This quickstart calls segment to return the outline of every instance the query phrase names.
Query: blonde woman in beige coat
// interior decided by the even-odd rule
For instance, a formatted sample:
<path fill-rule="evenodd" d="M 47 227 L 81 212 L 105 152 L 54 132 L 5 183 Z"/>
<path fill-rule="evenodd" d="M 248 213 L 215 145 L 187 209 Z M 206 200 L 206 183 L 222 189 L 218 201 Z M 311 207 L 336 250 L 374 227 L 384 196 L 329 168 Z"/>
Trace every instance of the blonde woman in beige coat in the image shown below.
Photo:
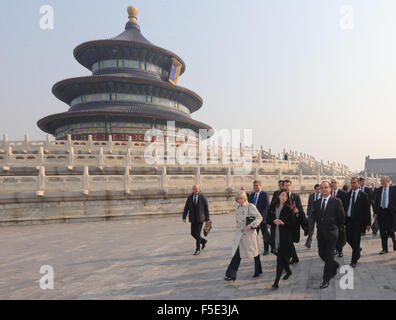
<path fill-rule="evenodd" d="M 259 253 L 260 248 L 258 236 L 256 231 L 254 228 L 258 227 L 262 221 L 262 217 L 261 215 L 254 205 L 248 202 L 246 192 L 242 191 L 239 191 L 236 197 L 238 204 L 235 210 L 236 224 L 236 228 L 232 252 L 232 259 L 229 265 L 224 278 L 227 281 L 235 281 L 238 268 L 242 259 L 247 258 L 254 258 L 255 266 L 255 272 L 253 277 L 259 276 L 262 272 L 261 263 Z M 251 217 L 252 222 L 247 225 L 246 217 Z"/>

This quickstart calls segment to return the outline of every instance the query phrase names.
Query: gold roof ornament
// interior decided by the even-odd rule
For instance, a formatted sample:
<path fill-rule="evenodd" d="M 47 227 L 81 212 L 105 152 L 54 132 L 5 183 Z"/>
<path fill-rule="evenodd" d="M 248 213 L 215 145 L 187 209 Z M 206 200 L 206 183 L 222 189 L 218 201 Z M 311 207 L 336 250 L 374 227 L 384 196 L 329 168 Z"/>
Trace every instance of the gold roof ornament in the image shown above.
<path fill-rule="evenodd" d="M 129 6 L 127 9 L 129 21 L 132 22 L 137 23 L 138 10 L 137 8 L 133 6 Z"/>

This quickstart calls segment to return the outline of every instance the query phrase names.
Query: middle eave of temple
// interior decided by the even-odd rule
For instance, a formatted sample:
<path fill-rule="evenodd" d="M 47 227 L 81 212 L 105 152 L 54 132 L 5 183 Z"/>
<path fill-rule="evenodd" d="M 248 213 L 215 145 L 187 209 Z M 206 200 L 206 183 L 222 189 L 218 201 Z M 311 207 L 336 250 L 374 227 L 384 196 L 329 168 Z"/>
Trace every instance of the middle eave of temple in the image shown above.
<path fill-rule="evenodd" d="M 192 91 L 185 88 L 162 81 L 156 81 L 137 78 L 129 76 L 111 75 L 100 75 L 98 76 L 92 76 L 72 78 L 60 81 L 53 86 L 52 91 L 55 96 L 62 101 L 70 105 L 72 100 L 77 97 L 86 94 L 108 92 L 114 92 L 152 95 L 178 101 L 187 107 L 191 113 L 196 111 L 202 106 L 203 102 L 201 97 Z"/>

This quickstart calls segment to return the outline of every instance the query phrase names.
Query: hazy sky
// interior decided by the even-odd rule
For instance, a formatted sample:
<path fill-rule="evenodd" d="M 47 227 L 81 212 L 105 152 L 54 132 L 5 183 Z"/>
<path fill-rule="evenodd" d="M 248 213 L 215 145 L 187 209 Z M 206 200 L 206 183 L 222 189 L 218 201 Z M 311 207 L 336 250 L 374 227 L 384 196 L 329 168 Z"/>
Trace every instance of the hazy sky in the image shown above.
<path fill-rule="evenodd" d="M 202 109 L 192 115 L 194 119 L 204 122 L 217 129 L 253 128 L 253 143 L 279 152 L 284 148 L 310 154 L 320 159 L 345 163 L 353 170 L 363 170 L 365 156 L 378 157 L 396 157 L 396 89 L 396 0 L 248 0 L 244 1 L 222 0 L 142 0 L 127 1 L 15 0 L 2 3 L 0 16 L 1 62 L 0 94 L 1 100 L 0 134 L 7 133 L 10 139 L 23 139 L 24 133 L 29 133 L 32 139 L 42 139 L 46 136 L 35 126 L 38 119 L 50 114 L 66 111 L 69 107 L 52 95 L 51 88 L 55 82 L 71 77 L 89 75 L 88 71 L 73 58 L 73 49 L 79 44 L 86 41 L 114 37 L 123 31 L 127 18 L 127 5 L 136 5 L 139 10 L 138 22 L 145 37 L 156 45 L 174 52 L 183 59 L 188 67 L 177 83 L 198 93 L 205 100 Z M 40 30 L 40 7 L 47 4 L 54 7 L 54 30 Z M 353 5 L 354 29 L 342 29 L 339 24 L 343 16 L 339 9 L 344 5 Z"/>

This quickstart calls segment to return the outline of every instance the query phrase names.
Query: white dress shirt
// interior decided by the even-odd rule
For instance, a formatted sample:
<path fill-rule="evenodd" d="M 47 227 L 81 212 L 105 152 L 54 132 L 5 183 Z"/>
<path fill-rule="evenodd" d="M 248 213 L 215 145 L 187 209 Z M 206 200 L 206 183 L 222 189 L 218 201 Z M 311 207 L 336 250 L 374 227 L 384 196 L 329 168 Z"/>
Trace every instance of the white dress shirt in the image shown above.
<path fill-rule="evenodd" d="M 385 208 L 388 208 L 389 202 L 389 186 L 385 187 L 387 188 L 383 188 L 382 193 L 380 206 L 382 207 L 383 199 L 382 197 L 386 196 L 385 197 Z"/>
<path fill-rule="evenodd" d="M 351 217 L 352 203 L 352 201 L 356 201 L 359 191 L 359 189 L 355 190 L 352 190 L 351 197 L 347 213 L 348 218 L 349 217 Z"/>
<path fill-rule="evenodd" d="M 329 198 L 330 200 L 331 195 L 327 196 L 329 197 L 323 198 L 322 199 L 320 208 L 322 208 L 323 202 L 324 201 L 325 201 L 325 205 L 324 210 L 326 210 L 328 202 Z"/>

